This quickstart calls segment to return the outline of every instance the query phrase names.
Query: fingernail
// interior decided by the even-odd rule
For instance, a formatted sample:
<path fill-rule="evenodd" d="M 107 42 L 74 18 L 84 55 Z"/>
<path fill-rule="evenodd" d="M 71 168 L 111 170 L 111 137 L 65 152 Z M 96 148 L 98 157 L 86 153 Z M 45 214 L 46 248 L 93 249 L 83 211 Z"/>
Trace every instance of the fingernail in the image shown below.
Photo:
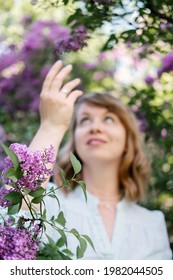
<path fill-rule="evenodd" d="M 74 67 L 70 64 L 66 66 L 69 68 L 73 68 Z"/>

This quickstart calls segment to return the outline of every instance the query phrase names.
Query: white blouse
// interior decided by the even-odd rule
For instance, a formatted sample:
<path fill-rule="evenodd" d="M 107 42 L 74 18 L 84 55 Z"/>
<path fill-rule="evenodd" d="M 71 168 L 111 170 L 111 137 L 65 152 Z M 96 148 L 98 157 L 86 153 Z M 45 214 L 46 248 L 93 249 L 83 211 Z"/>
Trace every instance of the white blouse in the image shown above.
<path fill-rule="evenodd" d="M 169 243 L 164 216 L 161 211 L 151 211 L 135 203 L 129 202 L 125 199 L 121 200 L 117 205 L 116 217 L 113 231 L 112 240 L 109 239 L 97 207 L 99 200 L 88 192 L 87 195 L 87 203 L 85 200 L 81 187 L 78 187 L 65 198 L 60 190 L 56 192 L 60 201 L 61 209 L 64 213 L 67 222 L 66 227 L 69 229 L 75 228 L 80 234 L 87 234 L 93 242 L 95 248 L 95 252 L 89 244 L 85 253 L 83 259 L 92 260 L 90 259 L 111 260 L 135 260 L 133 259 L 144 260 L 151 259 L 160 260 L 164 259 L 167 260 L 172 259 L 172 254 Z M 59 212 L 59 207 L 55 199 L 47 198 L 46 203 L 47 211 L 51 217 Z M 68 234 L 68 249 L 74 252 L 79 244 L 76 238 L 72 234 Z M 57 233 L 51 228 L 47 228 L 47 233 L 55 240 L 57 240 Z M 49 183 L 49 187 L 54 184 Z"/>
<path fill-rule="evenodd" d="M 66 221 L 66 228 L 70 230 L 73 228 L 77 230 L 80 234 L 85 234 L 89 236 L 94 244 L 95 252 L 89 243 L 82 259 L 89 260 L 95 259 L 100 260 L 146 260 L 150 259 L 161 260 L 168 260 L 172 259 L 172 252 L 170 248 L 169 243 L 164 216 L 161 211 L 151 211 L 144 208 L 135 203 L 129 202 L 125 199 L 123 199 L 117 204 L 116 215 L 113 232 L 113 236 L 111 242 L 108 236 L 97 207 L 99 202 L 98 199 L 89 193 L 87 193 L 87 203 L 86 201 L 81 187 L 77 187 L 66 198 L 60 190 L 56 190 L 56 193 L 60 202 L 60 209 L 56 200 L 46 196 L 45 200 L 47 212 L 47 218 L 56 217 L 61 209 L 62 212 L 63 210 Z M 77 246 L 80 244 L 74 235 L 67 233 L 68 249 L 72 251 L 75 254 Z M 61 237 L 51 226 L 46 226 L 46 233 L 56 241 Z M 57 187 L 52 183 L 48 183 L 48 190 L 53 186 Z M 28 216 L 28 211 L 23 211 L 19 213 Z M 4 215 L 4 209 L 0 207 L 0 213 Z"/>

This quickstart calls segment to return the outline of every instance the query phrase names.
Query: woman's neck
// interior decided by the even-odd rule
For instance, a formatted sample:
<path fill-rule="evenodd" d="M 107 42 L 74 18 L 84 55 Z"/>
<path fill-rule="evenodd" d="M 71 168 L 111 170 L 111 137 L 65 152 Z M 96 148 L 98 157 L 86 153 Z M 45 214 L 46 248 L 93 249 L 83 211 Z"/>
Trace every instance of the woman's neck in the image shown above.
<path fill-rule="evenodd" d="M 89 192 L 100 199 L 114 199 L 120 196 L 119 186 L 118 171 L 118 167 L 112 164 L 101 166 L 101 164 L 98 166 L 92 166 L 84 165 L 83 168 L 83 180 L 85 181 L 87 190 Z"/>

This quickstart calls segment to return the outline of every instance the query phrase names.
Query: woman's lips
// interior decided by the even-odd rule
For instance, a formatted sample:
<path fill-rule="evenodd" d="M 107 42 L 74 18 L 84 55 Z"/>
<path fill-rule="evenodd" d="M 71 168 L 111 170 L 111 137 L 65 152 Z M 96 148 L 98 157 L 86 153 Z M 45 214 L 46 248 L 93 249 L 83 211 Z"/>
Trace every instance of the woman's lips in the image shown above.
<path fill-rule="evenodd" d="M 98 138 L 94 138 L 92 139 L 91 139 L 87 141 L 87 145 L 91 145 L 96 146 L 97 145 L 104 144 L 107 142 L 103 140 Z"/>

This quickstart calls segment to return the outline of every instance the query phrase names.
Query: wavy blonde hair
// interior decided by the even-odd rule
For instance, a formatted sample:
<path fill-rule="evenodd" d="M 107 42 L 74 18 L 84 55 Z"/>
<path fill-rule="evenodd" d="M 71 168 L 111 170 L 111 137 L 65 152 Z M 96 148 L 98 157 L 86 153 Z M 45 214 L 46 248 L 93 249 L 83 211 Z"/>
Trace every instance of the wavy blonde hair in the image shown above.
<path fill-rule="evenodd" d="M 119 170 L 119 182 L 120 190 L 125 196 L 127 200 L 132 201 L 138 201 L 142 200 L 145 196 L 147 183 L 148 183 L 150 171 L 150 166 L 149 161 L 145 155 L 144 150 L 143 143 L 137 120 L 127 105 L 125 105 L 112 95 L 107 93 L 102 94 L 98 93 L 94 93 L 90 94 L 87 94 L 79 97 L 76 102 L 73 116 L 70 128 L 69 129 L 69 135 L 68 140 L 62 147 L 59 152 L 57 163 L 54 170 L 54 180 L 56 184 L 60 184 L 60 176 L 58 170 L 58 165 L 65 171 L 67 179 L 70 179 L 73 175 L 73 170 L 70 161 L 70 156 L 69 158 L 70 151 L 74 153 L 78 159 L 82 162 L 77 154 L 75 149 L 74 136 L 74 132 L 76 128 L 76 121 L 78 108 L 84 103 L 106 108 L 109 111 L 117 115 L 124 126 L 126 130 L 126 151 L 123 155 Z M 82 173 L 80 172 L 77 176 L 78 179 L 82 180 Z M 76 186 L 74 181 L 71 185 L 73 190 Z"/>

